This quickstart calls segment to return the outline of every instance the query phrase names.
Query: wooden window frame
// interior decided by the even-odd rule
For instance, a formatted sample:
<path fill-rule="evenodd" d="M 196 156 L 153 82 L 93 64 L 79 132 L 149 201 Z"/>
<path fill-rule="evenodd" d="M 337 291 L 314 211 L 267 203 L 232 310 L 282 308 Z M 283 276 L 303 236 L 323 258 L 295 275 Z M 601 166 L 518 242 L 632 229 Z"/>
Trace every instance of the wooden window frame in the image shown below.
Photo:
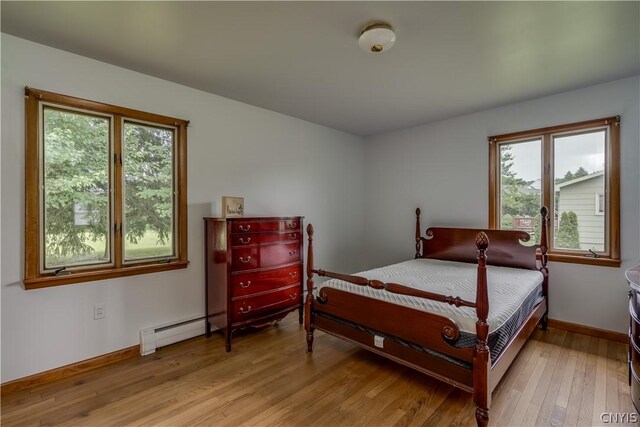
<path fill-rule="evenodd" d="M 553 136 L 562 133 L 571 133 L 600 128 L 608 128 L 608 139 L 605 154 L 605 193 L 606 213 L 607 217 L 605 221 L 605 254 L 600 254 L 596 257 L 586 254 L 582 251 L 560 250 L 549 247 L 548 254 L 551 261 L 593 265 L 615 267 L 619 267 L 621 263 L 620 248 L 620 115 L 606 118 L 586 121 L 519 132 L 490 136 L 489 141 L 489 228 L 495 229 L 499 227 L 500 222 L 498 216 L 500 211 L 498 190 L 500 169 L 499 148 L 500 144 L 517 142 L 533 138 L 540 138 L 542 142 L 542 205 L 553 211 L 553 155 L 552 150 Z M 549 227 L 550 242 L 554 241 L 554 227 Z"/>
<path fill-rule="evenodd" d="M 25 245 L 24 289 L 33 289 L 78 283 L 186 268 L 189 262 L 187 255 L 187 131 L 188 121 L 141 111 L 26 87 L 25 92 Z M 80 266 L 70 270 L 64 275 L 56 275 L 50 272 L 41 272 L 41 242 L 44 236 L 41 227 L 41 212 L 42 208 L 40 185 L 42 170 L 40 166 L 40 116 L 39 111 L 41 103 L 51 104 L 70 111 L 76 109 L 85 112 L 111 116 L 112 144 L 111 163 L 114 194 L 111 200 L 113 220 L 110 224 L 110 235 L 113 257 L 111 266 Z M 114 228 L 121 227 L 123 216 L 123 207 L 122 198 L 123 190 L 121 157 L 123 144 L 122 127 L 126 119 L 164 127 L 175 128 L 174 147 L 175 188 L 178 192 L 175 204 L 175 245 L 176 257 L 168 260 L 152 260 L 125 264 L 122 244 L 123 238 Z"/>

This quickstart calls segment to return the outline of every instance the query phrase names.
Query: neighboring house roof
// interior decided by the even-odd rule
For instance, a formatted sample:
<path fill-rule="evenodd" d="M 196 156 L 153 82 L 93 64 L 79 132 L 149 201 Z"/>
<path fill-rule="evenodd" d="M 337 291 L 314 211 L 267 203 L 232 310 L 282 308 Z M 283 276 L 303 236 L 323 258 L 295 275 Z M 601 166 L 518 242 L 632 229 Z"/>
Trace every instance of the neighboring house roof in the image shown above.
<path fill-rule="evenodd" d="M 594 178 L 599 177 L 604 175 L 604 171 L 598 171 L 588 175 L 578 178 L 560 183 L 555 185 L 555 191 L 559 191 L 561 188 L 565 187 L 581 182 L 589 180 Z"/>
<path fill-rule="evenodd" d="M 533 188 L 529 186 L 524 186 L 519 188 L 520 192 L 529 194 L 536 193 L 540 193 L 540 189 Z"/>
<path fill-rule="evenodd" d="M 520 191 L 524 193 L 540 193 L 541 185 L 541 181 L 542 180 L 538 179 L 527 185 L 520 187 Z"/>

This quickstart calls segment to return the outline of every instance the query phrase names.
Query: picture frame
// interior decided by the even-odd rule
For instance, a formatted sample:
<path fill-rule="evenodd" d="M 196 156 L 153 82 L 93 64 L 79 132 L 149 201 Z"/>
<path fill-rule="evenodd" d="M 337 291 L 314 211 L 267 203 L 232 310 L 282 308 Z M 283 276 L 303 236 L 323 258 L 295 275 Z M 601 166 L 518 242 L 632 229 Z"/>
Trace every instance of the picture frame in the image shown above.
<path fill-rule="evenodd" d="M 244 197 L 222 196 L 222 214 L 224 218 L 244 217 Z"/>

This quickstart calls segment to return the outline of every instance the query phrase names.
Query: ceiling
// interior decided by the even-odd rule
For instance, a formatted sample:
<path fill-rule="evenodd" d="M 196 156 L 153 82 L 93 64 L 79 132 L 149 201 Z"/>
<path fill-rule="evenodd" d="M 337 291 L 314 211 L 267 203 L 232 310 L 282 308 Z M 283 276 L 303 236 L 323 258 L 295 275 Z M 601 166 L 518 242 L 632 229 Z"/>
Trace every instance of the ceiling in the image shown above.
<path fill-rule="evenodd" d="M 21 2 L 1 1 L 1 31 L 16 36 L 306 120 L 359 135 L 369 135 L 412 126 L 501 105 L 640 74 L 640 2 L 196 2 Z M 392 50 L 375 55 L 359 50 L 357 35 L 366 24 L 381 19 L 395 26 L 397 41 Z"/>

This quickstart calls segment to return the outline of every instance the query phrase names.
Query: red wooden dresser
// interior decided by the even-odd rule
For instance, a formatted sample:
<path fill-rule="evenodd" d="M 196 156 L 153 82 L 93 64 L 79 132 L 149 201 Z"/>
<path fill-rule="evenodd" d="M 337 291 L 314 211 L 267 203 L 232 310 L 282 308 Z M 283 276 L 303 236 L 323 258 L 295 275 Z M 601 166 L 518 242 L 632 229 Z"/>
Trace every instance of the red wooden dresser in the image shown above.
<path fill-rule="evenodd" d="M 302 227 L 303 217 L 243 217 L 239 218 L 204 218 L 206 234 L 205 252 L 206 256 L 206 336 L 210 337 L 213 326 L 221 329 L 225 336 L 226 350 L 230 352 L 232 332 L 241 328 L 263 326 L 273 321 L 283 319 L 290 311 L 299 310 L 299 322 L 302 323 L 303 300 L 303 250 Z"/>

